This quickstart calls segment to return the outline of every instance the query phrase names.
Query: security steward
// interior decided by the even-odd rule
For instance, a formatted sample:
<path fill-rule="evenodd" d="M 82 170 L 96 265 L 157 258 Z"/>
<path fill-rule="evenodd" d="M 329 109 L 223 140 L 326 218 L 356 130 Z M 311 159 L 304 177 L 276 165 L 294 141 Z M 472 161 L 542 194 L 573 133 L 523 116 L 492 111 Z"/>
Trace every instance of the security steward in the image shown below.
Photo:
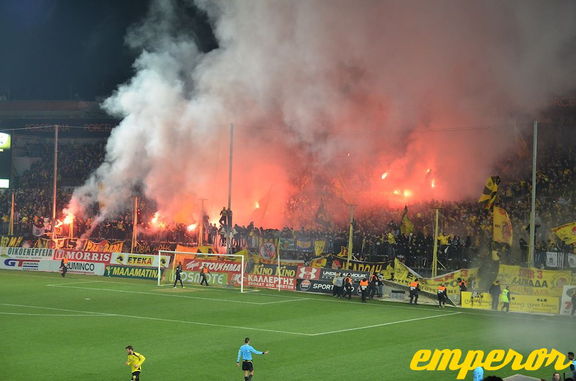
<path fill-rule="evenodd" d="M 375 272 L 370 276 L 369 285 L 369 295 L 370 299 L 373 299 L 377 292 L 377 291 L 379 280 Z"/>
<path fill-rule="evenodd" d="M 458 285 L 460 290 L 460 306 L 462 302 L 462 292 L 463 292 L 467 291 L 467 287 L 466 283 L 463 278 L 458 278 L 457 281 L 458 281 Z"/>
<path fill-rule="evenodd" d="M 63 276 L 64 278 L 68 270 L 68 263 L 69 261 L 66 255 L 61 259 L 60 268 L 62 278 Z"/>
<path fill-rule="evenodd" d="M 445 283 L 443 283 L 439 285 L 437 291 L 437 295 L 439 306 L 439 308 L 445 308 L 445 306 L 447 298 L 447 289 L 444 284 Z"/>
<path fill-rule="evenodd" d="M 344 279 L 344 298 L 347 294 L 349 300 L 351 299 L 353 287 L 352 284 L 352 278 L 350 273 L 348 273 L 346 277 Z"/>
<path fill-rule="evenodd" d="M 369 283 L 367 279 L 365 278 L 363 278 L 360 282 L 360 287 L 362 302 L 365 303 L 368 295 L 368 291 Z"/>
<path fill-rule="evenodd" d="M 417 304 L 419 291 L 420 291 L 420 287 L 419 285 L 418 278 L 417 278 L 409 284 L 409 286 L 410 304 Z"/>
<path fill-rule="evenodd" d="M 510 291 L 508 285 L 502 292 L 500 296 L 500 301 L 502 302 L 502 306 L 501 311 L 507 310 L 506 311 L 506 312 L 510 312 L 509 311 L 511 296 Z"/>

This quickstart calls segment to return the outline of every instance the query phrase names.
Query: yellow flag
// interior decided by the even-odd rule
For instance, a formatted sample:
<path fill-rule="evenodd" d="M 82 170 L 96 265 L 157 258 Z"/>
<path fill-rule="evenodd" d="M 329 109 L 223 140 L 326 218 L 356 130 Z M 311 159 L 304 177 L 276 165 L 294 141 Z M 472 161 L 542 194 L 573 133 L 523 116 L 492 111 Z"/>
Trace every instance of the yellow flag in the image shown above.
<path fill-rule="evenodd" d="M 450 244 L 449 239 L 450 241 L 450 235 L 439 234 L 437 238 L 440 245 L 448 245 Z"/>
<path fill-rule="evenodd" d="M 493 241 L 496 242 L 505 243 L 511 246 L 513 241 L 513 236 L 512 225 L 509 217 L 505 209 L 495 206 L 493 209 Z"/>
<path fill-rule="evenodd" d="M 500 176 L 491 176 L 487 181 L 483 190 L 482 194 L 477 202 L 482 203 L 485 209 L 490 209 L 495 202 L 498 189 L 498 186 L 500 182 Z"/>
<path fill-rule="evenodd" d="M 406 205 L 402 216 L 400 230 L 403 235 L 407 235 L 413 232 L 414 230 L 414 225 L 407 215 L 408 211 L 407 207 Z"/>
<path fill-rule="evenodd" d="M 319 257 L 314 259 L 310 262 L 310 266 L 313 267 L 318 267 L 323 268 L 321 267 L 326 267 L 327 263 L 327 258 L 325 257 Z"/>
<path fill-rule="evenodd" d="M 576 243 L 576 222 L 572 222 L 553 228 L 552 230 L 560 239 L 568 245 Z"/>
<path fill-rule="evenodd" d="M 318 256 L 322 255 L 324 252 L 325 247 L 326 245 L 326 241 L 324 240 L 317 240 L 315 241 L 314 242 L 314 247 L 315 255 Z"/>

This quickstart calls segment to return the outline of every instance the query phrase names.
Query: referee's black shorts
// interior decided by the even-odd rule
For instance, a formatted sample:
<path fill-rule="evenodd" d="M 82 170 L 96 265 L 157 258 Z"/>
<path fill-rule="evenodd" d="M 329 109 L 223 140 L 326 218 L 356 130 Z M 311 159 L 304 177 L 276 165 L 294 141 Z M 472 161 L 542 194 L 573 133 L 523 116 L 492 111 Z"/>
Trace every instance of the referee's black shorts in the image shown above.
<path fill-rule="evenodd" d="M 243 361 L 242 366 L 242 370 L 247 371 L 253 371 L 253 365 L 252 361 Z"/>
<path fill-rule="evenodd" d="M 139 381 L 139 379 L 140 371 L 134 371 L 136 372 L 132 372 L 132 374 L 131 381 Z"/>

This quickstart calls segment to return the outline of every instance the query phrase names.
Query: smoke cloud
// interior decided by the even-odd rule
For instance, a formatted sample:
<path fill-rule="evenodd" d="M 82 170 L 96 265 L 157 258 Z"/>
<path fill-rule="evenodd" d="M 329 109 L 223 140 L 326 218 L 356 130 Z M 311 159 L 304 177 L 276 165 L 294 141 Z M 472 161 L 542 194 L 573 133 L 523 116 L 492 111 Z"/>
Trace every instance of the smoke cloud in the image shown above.
<path fill-rule="evenodd" d="M 347 202 L 364 207 L 393 207 L 433 199 L 458 200 L 477 196 L 496 162 L 508 152 L 515 141 L 514 116 L 537 113 L 554 96 L 574 88 L 575 70 L 576 3 L 569 1 L 546 2 L 536 1 L 425 1 L 271 0 L 221 1 L 207 0 L 188 3 L 158 0 L 152 4 L 148 17 L 128 34 L 128 45 L 143 51 L 134 65 L 136 74 L 103 103 L 107 111 L 122 118 L 107 143 L 105 162 L 74 195 L 69 206 L 74 213 L 86 212 L 91 204 L 100 203 L 100 220 L 114 215 L 131 206 L 130 197 L 137 190 L 156 202 L 160 214 L 168 220 L 190 223 L 198 218 L 200 199 L 205 197 L 212 216 L 227 203 L 229 125 L 234 123 L 233 206 L 235 222 L 279 226 L 286 223 L 297 226 L 314 219 L 321 205 L 332 214 L 345 214 Z M 198 50 L 197 38 L 183 16 L 193 6 L 207 13 L 219 46 L 206 54 Z"/>

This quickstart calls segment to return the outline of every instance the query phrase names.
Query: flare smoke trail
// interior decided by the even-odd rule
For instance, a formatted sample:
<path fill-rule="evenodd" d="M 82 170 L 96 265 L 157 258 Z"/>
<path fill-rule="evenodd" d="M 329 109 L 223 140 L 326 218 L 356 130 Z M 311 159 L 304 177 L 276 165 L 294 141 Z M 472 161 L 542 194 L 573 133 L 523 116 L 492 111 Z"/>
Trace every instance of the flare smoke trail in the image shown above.
<path fill-rule="evenodd" d="M 105 162 L 74 195 L 69 206 L 74 213 L 84 213 L 91 204 L 100 203 L 100 220 L 131 206 L 129 198 L 137 188 L 157 203 L 160 214 L 168 220 L 190 223 L 199 210 L 199 198 L 207 198 L 213 216 L 226 203 L 228 126 L 232 123 L 236 126 L 233 201 L 236 222 L 278 226 L 283 223 L 298 225 L 307 218 L 313 218 L 320 204 L 346 212 L 345 204 L 390 206 L 432 199 L 454 200 L 477 196 L 492 167 L 510 148 L 515 135 L 511 118 L 520 114 L 533 114 L 546 105 L 552 96 L 564 93 L 574 87 L 576 16 L 576 3 L 569 1 L 544 2 L 538 1 L 427 1 L 271 0 L 219 1 L 208 0 L 195 2 L 157 1 L 152 4 L 147 19 L 128 33 L 127 44 L 142 51 L 134 66 L 137 74 L 104 102 L 105 109 L 123 119 L 109 138 Z M 219 46 L 206 54 L 199 51 L 191 28 L 182 16 L 194 6 L 207 13 Z"/>

